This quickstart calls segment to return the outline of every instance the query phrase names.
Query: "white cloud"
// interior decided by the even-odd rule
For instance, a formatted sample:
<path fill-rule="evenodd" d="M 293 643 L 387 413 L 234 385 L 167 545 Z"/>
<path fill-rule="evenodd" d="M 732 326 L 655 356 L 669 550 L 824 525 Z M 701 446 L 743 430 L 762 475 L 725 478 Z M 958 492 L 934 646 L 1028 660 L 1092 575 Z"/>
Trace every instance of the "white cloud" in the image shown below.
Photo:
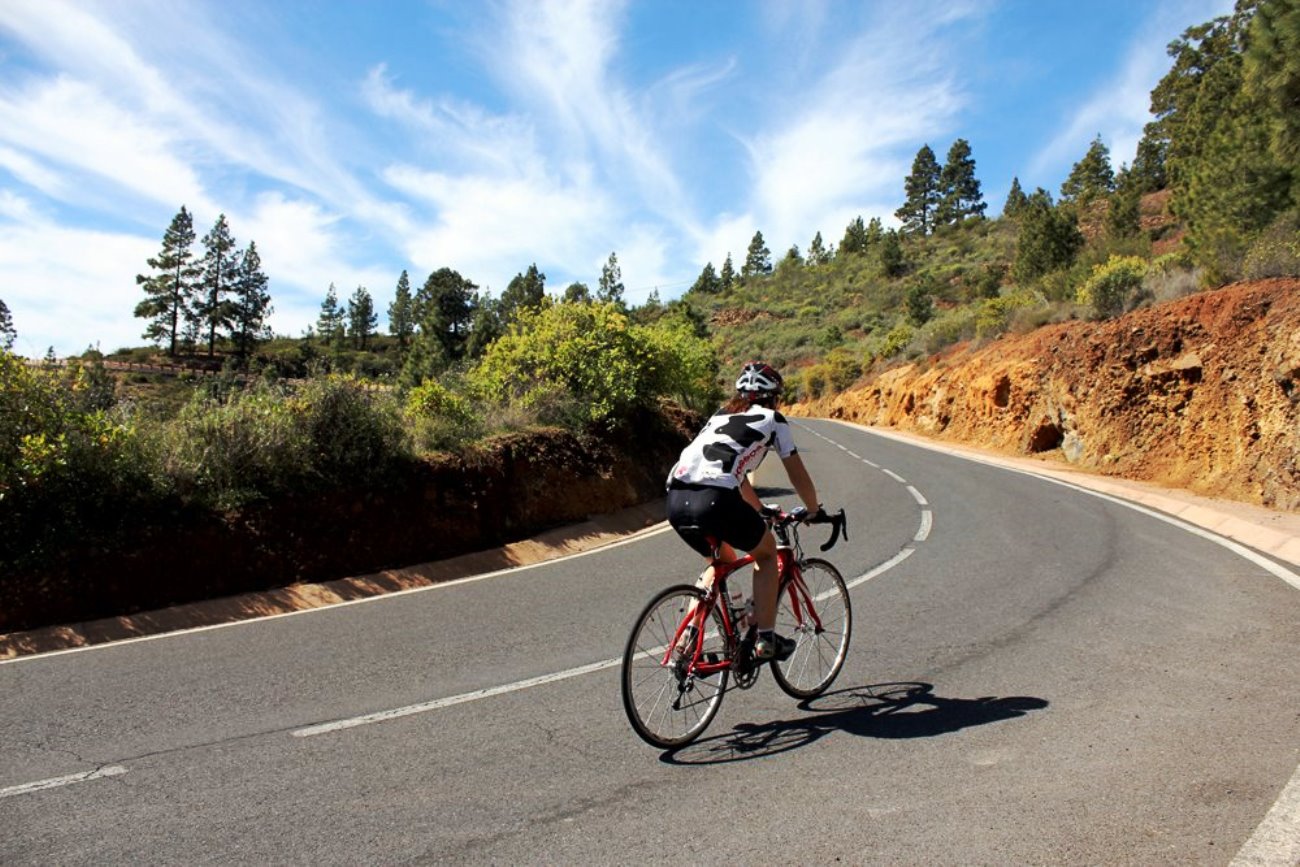
<path fill-rule="evenodd" d="M 1065 177 L 1073 164 L 1083 158 L 1094 138 L 1099 135 L 1108 148 L 1113 167 L 1118 170 L 1121 164 L 1132 164 L 1145 124 L 1150 121 L 1150 93 L 1170 68 L 1171 61 L 1162 49 L 1189 25 L 1231 12 L 1232 0 L 1200 0 L 1196 3 L 1162 4 L 1153 8 L 1150 18 L 1129 45 L 1123 65 L 1114 75 L 1102 81 L 1091 98 L 1066 121 L 1062 130 L 1029 161 L 1027 178 Z M 1189 9 L 1189 5 L 1201 7 L 1199 12 Z"/>
<path fill-rule="evenodd" d="M 964 95 L 944 62 L 943 34 L 919 26 L 909 12 L 881 16 L 862 36 L 849 41 L 827 71 L 809 87 L 804 80 L 799 93 L 778 94 L 774 117 L 790 117 L 789 123 L 757 131 L 746 139 L 754 176 L 751 211 L 756 224 L 746 236 L 745 247 L 754 229 L 760 229 L 777 259 L 794 243 L 803 249 L 818 230 L 826 243 L 837 243 L 845 225 L 856 216 L 889 218 L 901 194 L 901 182 L 919 145 L 949 127 L 965 104 Z M 943 25 L 966 15 L 964 11 L 941 19 Z"/>
<path fill-rule="evenodd" d="M 602 194 L 581 180 L 566 182 L 547 177 L 454 176 L 409 166 L 395 166 L 383 173 L 386 181 L 405 195 L 430 207 L 435 215 L 428 226 L 413 228 L 404 240 L 409 261 L 424 271 L 448 266 L 499 294 L 511 278 L 535 261 L 544 271 L 549 267 L 581 274 L 593 250 L 603 247 L 611 233 L 610 222 L 614 212 Z"/>
<path fill-rule="evenodd" d="M 189 162 L 173 153 L 177 146 L 168 130 L 154 126 L 115 105 L 105 92 L 93 86 L 64 77 L 32 86 L 22 93 L 0 92 L 0 138 L 12 145 L 4 151 L 16 155 L 5 163 L 19 177 L 52 196 L 82 204 L 92 194 L 106 201 L 125 192 L 170 205 L 185 201 L 197 207 L 210 206 L 202 184 Z M 85 182 L 95 183 L 97 195 Z"/>
<path fill-rule="evenodd" d="M 358 286 L 365 286 L 373 298 L 382 322 L 400 271 L 392 271 L 378 264 L 358 264 L 369 256 L 349 243 L 352 231 L 344 225 L 342 216 L 328 212 L 313 202 L 290 199 L 279 193 L 268 193 L 259 197 L 251 214 L 231 219 L 231 226 L 242 249 L 250 240 L 256 243 L 264 272 L 268 277 L 274 310 L 270 323 L 276 333 L 298 336 L 309 326 L 314 326 L 330 283 L 334 283 L 340 300 L 347 299 Z"/>
<path fill-rule="evenodd" d="M 145 259 L 157 252 L 157 242 L 131 235 L 72 229 L 31 222 L 25 225 L 0 224 L 0 274 L 4 274 L 4 300 L 11 311 L 18 337 L 14 350 L 29 357 L 40 357 L 51 345 L 60 356 L 84 351 L 90 345 L 99 344 L 104 351 L 142 344 L 143 320 L 133 319 L 133 310 L 142 297 L 134 276 L 145 268 Z"/>

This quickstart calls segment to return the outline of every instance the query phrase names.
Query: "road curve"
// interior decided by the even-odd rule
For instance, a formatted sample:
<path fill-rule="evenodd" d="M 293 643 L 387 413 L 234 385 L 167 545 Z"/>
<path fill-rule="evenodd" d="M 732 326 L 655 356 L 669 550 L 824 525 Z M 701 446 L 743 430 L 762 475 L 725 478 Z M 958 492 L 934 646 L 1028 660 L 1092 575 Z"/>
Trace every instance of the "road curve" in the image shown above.
<path fill-rule="evenodd" d="M 623 720 L 614 665 L 633 617 L 655 589 L 695 574 L 696 558 L 669 533 L 497 577 L 292 617 L 0 665 L 0 863 L 237 862 L 320 863 L 719 863 L 763 857 L 797 863 L 1230 863 L 1236 858 L 1294 863 L 1294 835 L 1271 833 L 1300 759 L 1300 594 L 1265 568 L 1206 537 L 1085 492 L 826 422 L 807 421 L 798 439 L 825 501 L 849 510 L 852 539 L 828 555 L 855 586 L 855 633 L 848 662 L 831 694 L 799 707 L 764 677 L 753 690 L 732 692 L 701 742 L 671 755 L 645 748 Z M 791 502 L 778 470 L 767 466 L 767 496 Z"/>

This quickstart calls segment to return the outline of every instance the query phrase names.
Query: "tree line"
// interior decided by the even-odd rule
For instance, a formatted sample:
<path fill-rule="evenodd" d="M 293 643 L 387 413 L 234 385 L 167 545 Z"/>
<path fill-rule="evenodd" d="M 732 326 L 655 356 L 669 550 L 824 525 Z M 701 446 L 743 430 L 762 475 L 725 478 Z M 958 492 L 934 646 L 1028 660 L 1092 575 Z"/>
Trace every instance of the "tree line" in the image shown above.
<path fill-rule="evenodd" d="M 136 305 L 134 316 L 148 320 L 144 338 L 168 345 L 168 354 L 175 357 L 181 349 L 194 351 L 205 342 L 208 356 L 213 356 L 218 340 L 229 340 L 241 358 L 250 355 L 258 341 L 270 335 L 267 320 L 272 312 L 268 277 L 263 273 L 255 242 L 239 250 L 224 213 L 220 215 L 210 231 L 201 239 L 202 255 L 197 257 L 193 248 L 196 234 L 190 213 L 182 206 L 165 232 L 159 253 L 146 261 L 153 273 L 137 275 L 136 280 L 146 297 Z"/>
<path fill-rule="evenodd" d="M 550 301 L 546 293 L 546 276 L 534 262 L 525 271 L 517 273 L 497 298 L 452 268 L 444 267 L 432 271 L 419 287 L 413 289 L 408 270 L 402 270 L 387 310 L 388 334 L 395 339 L 402 364 L 399 382 L 412 387 L 468 360 L 477 359 L 527 312 L 538 310 Z M 365 350 L 371 338 L 377 334 L 378 316 L 373 297 L 367 288 L 359 285 L 345 303 L 340 300 L 336 287 L 330 284 L 316 322 L 304 336 L 336 349 L 350 343 L 356 349 Z M 559 296 L 558 302 L 572 304 L 607 302 L 625 310 L 625 289 L 616 253 L 611 253 L 602 268 L 595 292 L 584 282 L 571 282 Z"/>

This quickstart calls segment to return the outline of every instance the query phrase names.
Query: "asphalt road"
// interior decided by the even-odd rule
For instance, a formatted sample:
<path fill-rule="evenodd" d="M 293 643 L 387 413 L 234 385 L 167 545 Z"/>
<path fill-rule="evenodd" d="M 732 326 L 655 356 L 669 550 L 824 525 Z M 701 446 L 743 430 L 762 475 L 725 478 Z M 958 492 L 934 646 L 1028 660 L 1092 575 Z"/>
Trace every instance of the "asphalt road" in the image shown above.
<path fill-rule="evenodd" d="M 213 863 L 733 863 L 739 861 L 884 864 L 1229 864 L 1253 838 L 1300 765 L 1300 592 L 1246 558 L 1184 529 L 1081 491 L 823 422 L 805 422 L 796 436 L 826 504 L 848 509 L 852 538 L 829 554 L 846 578 L 872 576 L 853 588 L 855 630 L 848 663 L 830 693 L 802 707 L 778 691 L 767 674 L 753 690 L 730 692 L 709 731 L 695 745 L 667 755 L 639 742 L 623 717 L 615 664 L 632 621 L 652 592 L 698 573 L 697 559 L 670 533 L 654 533 L 584 556 L 421 592 L 224 628 L 0 664 L 0 864 Z M 760 476 L 770 500 L 793 501 L 774 458 Z"/>

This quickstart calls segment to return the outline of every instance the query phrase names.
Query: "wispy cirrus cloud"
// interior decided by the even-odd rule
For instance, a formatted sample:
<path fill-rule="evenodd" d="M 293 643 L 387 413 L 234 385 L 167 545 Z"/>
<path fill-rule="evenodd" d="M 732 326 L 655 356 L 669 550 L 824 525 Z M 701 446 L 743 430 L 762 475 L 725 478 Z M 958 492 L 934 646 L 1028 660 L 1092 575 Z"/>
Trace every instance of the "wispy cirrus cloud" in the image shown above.
<path fill-rule="evenodd" d="M 1153 5 L 1144 26 L 1131 40 L 1120 68 L 1111 76 L 1102 81 L 1090 98 L 1065 121 L 1061 129 L 1028 163 L 1027 177 L 1064 177 L 1074 163 L 1083 158 L 1092 140 L 1099 135 L 1108 148 L 1114 168 L 1132 163 L 1146 124 L 1151 120 L 1150 97 L 1152 90 L 1169 70 L 1171 61 L 1165 53 L 1155 47 L 1166 45 L 1192 24 L 1230 13 L 1233 7 L 1231 0 L 1197 0 L 1193 3 Z"/>

